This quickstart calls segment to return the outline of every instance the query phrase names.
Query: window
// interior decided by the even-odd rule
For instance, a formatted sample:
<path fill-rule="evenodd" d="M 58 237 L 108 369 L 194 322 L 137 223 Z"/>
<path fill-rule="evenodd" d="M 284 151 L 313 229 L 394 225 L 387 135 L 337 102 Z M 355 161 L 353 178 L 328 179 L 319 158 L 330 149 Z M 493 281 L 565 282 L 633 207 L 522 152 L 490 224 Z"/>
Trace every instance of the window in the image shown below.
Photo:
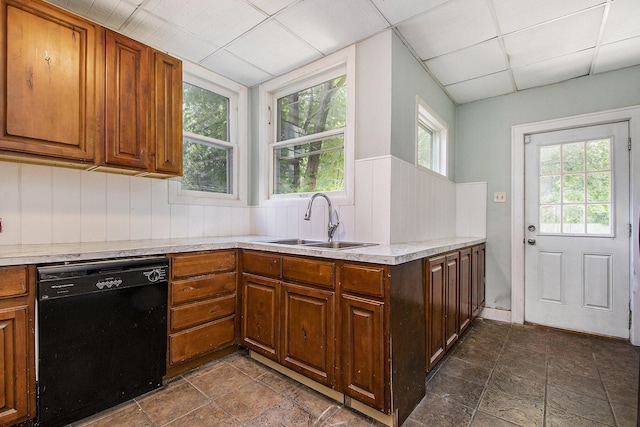
<path fill-rule="evenodd" d="M 446 154 L 448 125 L 422 100 L 417 96 L 416 121 L 416 164 L 421 167 L 431 170 L 440 174 L 446 176 L 447 172 L 447 158 Z"/>
<path fill-rule="evenodd" d="M 183 176 L 170 183 L 170 202 L 181 203 L 235 205 L 246 203 L 246 185 L 241 178 L 243 174 L 239 171 L 246 163 L 245 155 L 240 146 L 245 144 L 246 122 L 246 88 L 198 67 L 184 63 L 185 71 L 183 79 Z"/>
<path fill-rule="evenodd" d="M 612 221 L 612 164 L 611 159 L 612 143 L 611 139 L 599 139 L 600 140 L 574 142 L 561 144 L 548 145 L 540 148 L 539 183 L 539 197 L 540 233 L 549 234 L 593 235 L 611 236 L 613 232 Z"/>
<path fill-rule="evenodd" d="M 261 94 L 267 114 L 263 118 L 267 125 L 263 127 L 265 166 L 264 174 L 269 187 L 263 186 L 264 198 L 272 200 L 305 197 L 310 193 L 320 192 L 331 193 L 333 197 L 349 197 L 352 185 L 354 115 L 353 110 L 353 65 L 348 63 L 355 50 L 349 48 L 344 50 L 261 86 Z"/>

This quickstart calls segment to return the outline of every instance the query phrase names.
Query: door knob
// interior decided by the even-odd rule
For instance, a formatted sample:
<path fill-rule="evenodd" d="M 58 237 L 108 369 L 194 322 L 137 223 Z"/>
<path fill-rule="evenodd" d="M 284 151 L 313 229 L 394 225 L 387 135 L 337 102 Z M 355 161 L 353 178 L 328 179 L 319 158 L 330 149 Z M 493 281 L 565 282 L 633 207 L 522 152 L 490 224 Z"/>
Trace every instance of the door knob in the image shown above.
<path fill-rule="evenodd" d="M 527 243 L 530 245 L 535 245 L 536 241 L 535 239 L 531 238 L 527 240 Z"/>

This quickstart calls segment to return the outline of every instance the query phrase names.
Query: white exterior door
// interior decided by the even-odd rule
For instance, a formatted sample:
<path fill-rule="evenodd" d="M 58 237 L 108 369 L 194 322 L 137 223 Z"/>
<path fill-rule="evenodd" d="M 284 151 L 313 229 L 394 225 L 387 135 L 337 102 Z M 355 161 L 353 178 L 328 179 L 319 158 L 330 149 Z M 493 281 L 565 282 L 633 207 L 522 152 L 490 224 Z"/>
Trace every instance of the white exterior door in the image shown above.
<path fill-rule="evenodd" d="M 630 254 L 628 122 L 622 122 L 530 135 L 526 137 L 525 158 L 525 321 L 559 328 L 615 337 L 629 338 L 629 260 Z"/>

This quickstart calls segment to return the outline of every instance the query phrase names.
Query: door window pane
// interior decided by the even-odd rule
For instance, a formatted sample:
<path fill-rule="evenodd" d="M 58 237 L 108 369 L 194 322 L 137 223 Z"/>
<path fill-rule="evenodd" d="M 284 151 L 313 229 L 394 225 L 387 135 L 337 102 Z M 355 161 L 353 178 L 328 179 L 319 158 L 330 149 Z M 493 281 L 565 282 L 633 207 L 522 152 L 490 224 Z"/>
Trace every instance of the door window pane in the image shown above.
<path fill-rule="evenodd" d="M 539 153 L 539 221 L 541 233 L 581 235 L 612 235 L 612 190 L 611 139 L 600 139 L 592 141 L 558 144 L 541 147 Z"/>

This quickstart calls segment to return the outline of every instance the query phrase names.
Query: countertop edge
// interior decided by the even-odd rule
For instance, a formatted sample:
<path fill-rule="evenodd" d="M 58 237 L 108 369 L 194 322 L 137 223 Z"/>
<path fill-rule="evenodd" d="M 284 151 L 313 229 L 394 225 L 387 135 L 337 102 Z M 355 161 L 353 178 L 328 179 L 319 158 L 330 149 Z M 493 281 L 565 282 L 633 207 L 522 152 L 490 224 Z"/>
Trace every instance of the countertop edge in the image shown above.
<path fill-rule="evenodd" d="M 375 245 L 351 249 L 331 250 L 269 243 L 273 238 L 262 236 L 236 236 L 238 237 L 207 238 L 159 239 L 104 242 L 70 243 L 35 245 L 12 245 L 0 246 L 0 266 L 9 266 L 56 263 L 100 259 L 154 255 L 211 250 L 232 249 L 236 248 L 274 252 L 284 254 L 298 255 L 377 264 L 396 265 L 487 242 L 485 237 L 455 237 L 415 242 L 384 245 Z"/>

